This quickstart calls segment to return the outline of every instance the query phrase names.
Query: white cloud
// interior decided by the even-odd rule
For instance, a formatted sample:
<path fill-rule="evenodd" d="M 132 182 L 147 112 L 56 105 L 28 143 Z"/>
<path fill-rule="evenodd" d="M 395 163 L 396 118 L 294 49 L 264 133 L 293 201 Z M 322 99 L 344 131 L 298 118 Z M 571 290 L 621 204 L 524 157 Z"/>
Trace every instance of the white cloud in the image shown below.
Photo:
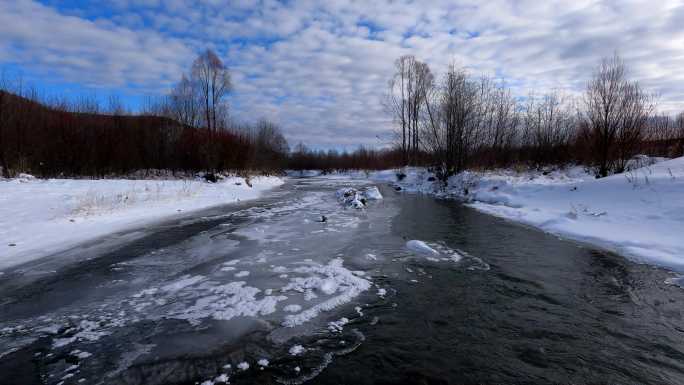
<path fill-rule="evenodd" d="M 107 21 L 100 10 L 81 10 L 82 15 L 24 0 L 11 2 L 0 0 L 0 62 L 15 62 L 38 74 L 54 74 L 63 80 L 101 87 L 127 86 L 160 90 L 186 68 L 195 54 L 205 46 L 216 47 L 232 68 L 237 86 L 232 98 L 234 115 L 249 120 L 265 115 L 282 123 L 291 141 L 303 140 L 318 146 L 379 144 L 377 137 L 388 139 L 391 123 L 380 105 L 395 57 L 410 53 L 429 63 L 435 73 L 441 73 L 451 61 L 467 66 L 475 73 L 484 72 L 505 78 L 517 95 L 526 95 L 530 89 L 563 88 L 569 93 L 581 92 L 590 73 L 601 57 L 620 52 L 634 75 L 647 88 L 661 94 L 661 109 L 672 111 L 684 108 L 684 50 L 684 5 L 679 1 L 652 2 L 633 0 L 616 3 L 584 0 L 571 2 L 507 1 L 390 1 L 358 2 L 305 0 L 287 3 L 272 0 L 231 2 L 174 0 L 167 2 L 149 1 L 142 7 L 138 1 L 114 0 Z"/>

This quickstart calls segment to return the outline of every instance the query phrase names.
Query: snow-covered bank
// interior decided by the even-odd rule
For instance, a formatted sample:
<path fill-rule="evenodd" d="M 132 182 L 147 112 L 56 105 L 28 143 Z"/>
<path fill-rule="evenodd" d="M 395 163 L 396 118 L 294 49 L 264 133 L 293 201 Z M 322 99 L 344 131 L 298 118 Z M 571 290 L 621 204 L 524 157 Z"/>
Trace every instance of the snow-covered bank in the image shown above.
<path fill-rule="evenodd" d="M 636 261 L 656 264 L 684 272 L 684 158 L 676 158 L 601 179 L 596 179 L 580 167 L 576 167 L 548 172 L 503 170 L 481 173 L 467 172 L 451 177 L 446 188 L 424 169 L 412 168 L 401 170 L 405 175 L 400 182 L 397 176 L 398 170 L 371 172 L 368 177 L 377 181 L 391 182 L 403 191 L 426 193 L 441 197 L 464 199 L 469 206 L 484 212 L 539 228 L 550 233 L 592 244 L 628 257 Z M 364 178 L 366 173 L 358 172 L 351 175 L 356 178 Z"/>
<path fill-rule="evenodd" d="M 265 191 L 283 183 L 282 178 L 272 177 L 251 178 L 251 188 L 243 178 L 231 177 L 214 184 L 198 180 L 123 180 L 119 179 L 87 180 L 54 179 L 40 180 L 25 176 L 16 179 L 0 180 L 0 270 L 21 263 L 35 259 L 88 240 L 133 226 L 142 225 L 174 215 L 184 214 L 190 211 L 233 202 L 257 198 Z"/>

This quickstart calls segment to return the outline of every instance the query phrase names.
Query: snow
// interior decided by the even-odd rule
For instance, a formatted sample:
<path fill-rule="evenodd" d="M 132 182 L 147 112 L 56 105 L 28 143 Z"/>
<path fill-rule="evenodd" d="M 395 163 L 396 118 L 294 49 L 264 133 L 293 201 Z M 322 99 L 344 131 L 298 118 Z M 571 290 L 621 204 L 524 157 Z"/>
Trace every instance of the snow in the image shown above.
<path fill-rule="evenodd" d="M 227 178 L 218 183 L 209 183 L 198 180 L 133 180 L 113 179 L 91 180 L 55 179 L 41 180 L 25 176 L 14 179 L 0 179 L 0 252 L 0 270 L 63 250 L 83 242 L 118 231 L 217 205 L 258 198 L 266 191 L 284 182 L 280 177 L 260 177 L 251 179 L 252 187 L 247 186 L 243 179 L 235 177 Z"/>
<path fill-rule="evenodd" d="M 440 197 L 462 199 L 471 207 L 483 212 L 536 227 L 544 231 L 570 239 L 581 241 L 623 255 L 636 261 L 664 266 L 680 272 L 684 271 L 684 181 L 684 157 L 670 160 L 657 159 L 657 163 L 597 180 L 580 166 L 548 171 L 529 171 L 497 170 L 480 173 L 464 172 L 449 178 L 446 189 L 441 182 L 428 180 L 433 174 L 422 168 L 408 168 L 401 170 L 407 177 L 398 182 L 396 175 L 400 170 L 390 170 L 368 173 L 371 180 L 390 182 L 404 191 L 426 193 Z"/>
<path fill-rule="evenodd" d="M 337 190 L 336 195 L 339 201 L 346 207 L 352 207 L 357 209 L 361 209 L 365 207 L 368 201 L 375 200 L 381 200 L 383 197 L 376 186 L 369 186 L 359 190 L 352 187 L 344 187 Z"/>
<path fill-rule="evenodd" d="M 267 367 L 269 364 L 269 360 L 264 358 L 257 360 L 257 364 L 262 367 Z"/>
<path fill-rule="evenodd" d="M 247 362 L 242 362 L 237 365 L 237 368 L 243 371 L 248 370 L 250 366 Z"/>

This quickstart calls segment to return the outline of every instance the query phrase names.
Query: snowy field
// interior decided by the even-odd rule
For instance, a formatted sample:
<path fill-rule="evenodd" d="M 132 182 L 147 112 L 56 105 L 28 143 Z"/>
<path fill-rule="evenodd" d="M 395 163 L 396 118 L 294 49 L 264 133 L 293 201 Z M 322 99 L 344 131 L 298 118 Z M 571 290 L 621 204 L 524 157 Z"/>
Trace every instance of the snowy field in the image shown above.
<path fill-rule="evenodd" d="M 397 170 L 352 173 L 355 178 L 367 177 L 377 181 L 391 182 L 404 191 L 425 193 L 445 198 L 465 199 L 468 205 L 483 212 L 536 227 L 550 233 L 591 244 L 628 257 L 636 261 L 664 266 L 680 272 L 684 271 L 684 157 L 659 162 L 624 173 L 597 180 L 580 166 L 548 172 L 503 170 L 480 173 L 467 172 L 451 177 L 446 188 L 424 169 L 410 168 L 402 170 L 406 176 L 402 181 L 397 181 Z M 344 176 L 334 175 L 330 178 L 339 178 Z"/>
<path fill-rule="evenodd" d="M 59 179 L 41 180 L 26 176 L 7 180 L 0 179 L 0 271 L 14 265 L 36 259 L 91 239 L 134 226 L 138 226 L 176 215 L 182 215 L 190 211 L 233 202 L 257 198 L 265 191 L 283 183 L 282 179 L 275 177 L 251 178 L 252 187 L 248 186 L 243 178 L 231 177 L 214 184 L 198 180 L 126 180 L 120 179 L 86 180 Z"/>

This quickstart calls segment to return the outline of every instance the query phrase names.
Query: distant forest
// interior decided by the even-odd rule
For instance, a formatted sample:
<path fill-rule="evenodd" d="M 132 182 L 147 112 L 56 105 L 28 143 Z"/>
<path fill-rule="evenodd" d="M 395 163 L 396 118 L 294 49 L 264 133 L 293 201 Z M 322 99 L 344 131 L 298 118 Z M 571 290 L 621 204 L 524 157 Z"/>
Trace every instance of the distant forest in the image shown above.
<path fill-rule="evenodd" d="M 464 69 L 452 65 L 442 77 L 435 77 L 427 65 L 411 56 L 403 56 L 396 61 L 384 104 L 395 123 L 395 142 L 388 148 L 377 150 L 360 147 L 355 152 L 312 151 L 301 142 L 290 148 L 278 125 L 263 119 L 252 125 L 234 123 L 229 119 L 226 98 L 232 88 L 230 73 L 214 52 L 208 50 L 197 57 L 192 66 L 167 95 L 149 103 L 137 114 L 128 113 L 118 98 L 112 97 L 104 109 L 92 97 L 74 101 L 41 99 L 33 89 L 26 89 L 4 78 L 0 78 L 0 176 L 9 177 L 21 173 L 30 173 L 40 177 L 125 175 L 140 170 L 160 169 L 181 172 L 277 173 L 287 169 L 320 169 L 326 171 L 354 169 L 383 169 L 408 165 L 432 167 L 442 179 L 463 170 L 513 166 L 539 167 L 570 163 L 583 164 L 593 169 L 598 177 L 624 170 L 628 160 L 637 154 L 673 157 L 684 155 L 684 114 L 673 117 L 656 113 L 655 98 L 629 79 L 624 65 L 618 57 L 606 59 L 598 66 L 581 98 L 568 97 L 559 92 L 516 98 L 505 85 L 485 76 L 473 77 Z"/>

